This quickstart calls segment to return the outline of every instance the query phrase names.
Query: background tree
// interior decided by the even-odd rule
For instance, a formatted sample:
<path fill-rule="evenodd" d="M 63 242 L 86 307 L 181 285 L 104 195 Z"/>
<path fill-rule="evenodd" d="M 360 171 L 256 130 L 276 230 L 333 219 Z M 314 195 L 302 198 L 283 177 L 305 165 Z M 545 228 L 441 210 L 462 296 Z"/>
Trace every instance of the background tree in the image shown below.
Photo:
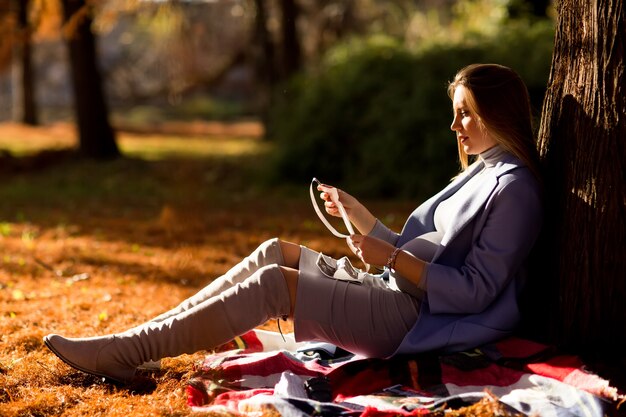
<path fill-rule="evenodd" d="M 0 2 L 0 70 L 4 70 L 14 65 L 17 83 L 14 87 L 17 92 L 13 101 L 15 108 L 15 119 L 25 124 L 36 125 L 38 121 L 35 96 L 34 71 L 32 60 L 32 37 L 34 26 L 30 20 L 29 15 L 31 0 L 12 0 Z"/>
<path fill-rule="evenodd" d="M 92 22 L 91 11 L 84 0 L 62 0 L 64 22 L 69 54 L 75 100 L 75 111 L 79 137 L 79 151 L 86 156 L 98 159 L 105 159 L 117 157 L 119 153 L 114 133 L 108 118 L 108 108 L 103 91 L 100 71 L 97 64 L 96 39 L 91 27 Z"/>
<path fill-rule="evenodd" d="M 626 310 L 623 303 L 626 298 L 626 191 L 625 172 L 626 110 L 624 49 L 626 38 L 626 19 L 623 0 L 608 0 L 600 2 L 588 2 L 581 0 L 563 0 L 558 3 L 558 20 L 551 71 L 543 111 L 539 138 L 546 171 L 547 218 L 545 224 L 545 234 L 541 242 L 540 279 L 531 288 L 532 307 L 528 313 L 534 316 L 531 323 L 536 333 L 538 325 L 545 337 L 568 347 L 596 356 L 616 353 L 623 356 L 626 351 Z"/>
<path fill-rule="evenodd" d="M 274 63 L 275 59 L 275 47 L 267 27 L 268 12 L 264 0 L 254 0 L 254 9 L 255 13 L 253 35 L 250 48 L 251 52 L 251 58 L 256 78 L 260 88 L 257 91 L 257 98 L 256 102 L 262 119 L 265 120 L 267 116 L 266 113 L 271 101 L 271 91 L 275 86 L 277 78 L 276 71 Z"/>
<path fill-rule="evenodd" d="M 32 125 L 37 125 L 38 121 L 35 94 L 35 85 L 34 68 L 32 58 L 32 42 L 33 26 L 29 19 L 29 11 L 32 0 L 13 0 L 13 4 L 17 13 L 17 42 L 15 46 L 16 54 L 19 64 L 19 87 L 20 91 L 18 103 L 17 115 L 17 119 L 25 124 Z"/>
<path fill-rule="evenodd" d="M 299 8 L 295 0 L 279 0 L 278 5 L 280 21 L 280 31 L 279 36 L 274 36 L 268 28 L 269 20 L 273 18 L 272 14 L 273 10 L 265 0 L 254 0 L 254 9 L 255 15 L 250 48 L 252 61 L 259 86 L 259 93 L 257 99 L 258 110 L 262 119 L 266 121 L 268 109 L 272 106 L 272 94 L 276 85 L 294 75 L 302 66 L 302 49 L 297 27 L 299 12 Z"/>
<path fill-rule="evenodd" d="M 288 78 L 300 69 L 301 65 L 301 49 L 300 40 L 297 29 L 297 22 L 299 13 L 298 6 L 294 0 L 280 0 L 281 13 L 282 51 L 282 57 L 281 74 L 283 79 Z"/>
<path fill-rule="evenodd" d="M 12 60 L 13 39 L 15 35 L 16 20 L 13 11 L 13 4 L 5 1 L 0 1 L 0 72 L 4 72 L 10 67 Z"/>

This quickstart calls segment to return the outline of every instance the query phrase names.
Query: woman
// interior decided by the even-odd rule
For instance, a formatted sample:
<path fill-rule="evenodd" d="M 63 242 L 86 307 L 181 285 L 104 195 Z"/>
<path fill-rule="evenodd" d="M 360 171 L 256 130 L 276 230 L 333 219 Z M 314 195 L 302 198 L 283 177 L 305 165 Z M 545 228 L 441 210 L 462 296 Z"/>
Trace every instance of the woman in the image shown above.
<path fill-rule="evenodd" d="M 501 338 L 513 330 L 519 318 L 517 299 L 524 281 L 523 265 L 539 232 L 541 220 L 540 185 L 527 89 L 517 74 L 508 68 L 493 64 L 475 64 L 462 69 L 449 86 L 454 115 L 451 128 L 456 134 L 462 171 L 446 188 L 418 207 L 409 217 L 401 233 L 392 232 L 350 194 L 325 185 L 317 186 L 329 214 L 339 216 L 337 201 L 342 204 L 351 221 L 362 234 L 351 235 L 349 240 L 364 263 L 387 266 L 383 275 L 365 275 L 360 285 L 326 277 L 317 265 L 321 255 L 305 247 L 275 239 L 266 242 L 224 275 L 172 310 L 126 332 L 98 337 L 73 339 L 52 334 L 44 338 L 46 345 L 60 358 L 73 367 L 88 373 L 124 382 L 131 379 L 138 365 L 148 361 L 216 347 L 272 318 L 292 316 L 296 340 L 325 341 L 366 357 L 386 357 L 435 349 L 449 351 L 466 349 Z M 477 160 L 470 165 L 469 156 Z M 325 259 L 334 266 L 335 260 Z"/>

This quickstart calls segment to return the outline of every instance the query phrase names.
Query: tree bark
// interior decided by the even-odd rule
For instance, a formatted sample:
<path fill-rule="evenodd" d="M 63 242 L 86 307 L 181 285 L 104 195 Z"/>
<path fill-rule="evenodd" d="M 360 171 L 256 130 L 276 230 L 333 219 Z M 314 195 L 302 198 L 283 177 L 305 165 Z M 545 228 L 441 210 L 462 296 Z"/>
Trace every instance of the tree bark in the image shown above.
<path fill-rule="evenodd" d="M 108 115 L 108 108 L 102 86 L 102 79 L 97 63 L 96 39 L 91 29 L 92 20 L 84 0 L 62 0 L 63 9 L 69 53 L 75 102 L 74 104 L 79 136 L 79 151 L 86 156 L 98 159 L 109 159 L 120 155 L 117 145 L 114 132 L 109 122 Z"/>
<path fill-rule="evenodd" d="M 617 353 L 622 356 L 626 350 L 626 231 L 626 103 L 624 54 L 626 23 L 623 0 L 606 0 L 598 2 L 579 0 L 561 0 L 558 4 L 558 21 L 552 65 L 539 134 L 540 149 L 545 165 L 546 217 L 544 231 L 540 244 L 542 274 L 536 274 L 531 297 L 535 298 L 533 323 L 550 339 L 566 347 L 595 356 Z"/>

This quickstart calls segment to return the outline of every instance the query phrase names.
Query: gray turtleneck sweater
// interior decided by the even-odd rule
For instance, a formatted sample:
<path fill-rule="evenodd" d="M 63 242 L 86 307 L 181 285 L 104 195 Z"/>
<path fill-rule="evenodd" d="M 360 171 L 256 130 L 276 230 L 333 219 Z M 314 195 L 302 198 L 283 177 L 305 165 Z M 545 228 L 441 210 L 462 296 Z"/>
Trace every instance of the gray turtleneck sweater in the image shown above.
<path fill-rule="evenodd" d="M 468 196 L 476 192 L 481 186 L 486 173 L 495 167 L 497 163 L 507 154 L 500 146 L 495 146 L 480 154 L 479 158 L 484 164 L 484 168 L 470 179 L 456 192 L 437 206 L 434 215 L 434 220 L 436 231 L 426 233 L 407 243 L 403 248 L 426 262 L 430 262 L 437 250 L 445 233 L 457 216 Z M 426 285 L 426 279 L 422 280 L 418 286 L 392 271 L 389 278 L 390 287 L 410 294 L 418 299 L 422 299 Z"/>

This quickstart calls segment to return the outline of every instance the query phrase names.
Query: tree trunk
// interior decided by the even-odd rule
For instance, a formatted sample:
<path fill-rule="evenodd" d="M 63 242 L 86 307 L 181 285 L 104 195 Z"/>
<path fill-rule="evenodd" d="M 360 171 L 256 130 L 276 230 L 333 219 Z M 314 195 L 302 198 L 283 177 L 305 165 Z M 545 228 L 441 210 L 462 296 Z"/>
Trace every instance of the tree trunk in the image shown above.
<path fill-rule="evenodd" d="M 256 94 L 258 111 L 264 124 L 267 125 L 267 113 L 272 101 L 272 91 L 277 81 L 277 76 L 275 68 L 275 52 L 274 45 L 267 27 L 267 13 L 265 0 L 254 0 L 255 12 L 253 46 L 253 62 L 256 77 L 259 87 Z"/>
<path fill-rule="evenodd" d="M 288 78 L 301 68 L 301 48 L 297 31 L 298 8 L 294 0 L 280 0 L 282 19 L 281 30 L 282 28 L 282 55 L 281 76 L 284 80 Z"/>
<path fill-rule="evenodd" d="M 535 284 L 536 293 L 530 293 L 535 299 L 535 324 L 548 323 L 543 329 L 545 335 L 562 346 L 596 356 L 617 353 L 623 356 L 626 351 L 626 249 L 626 151 L 626 82 L 624 56 L 626 23 L 623 0 L 606 0 L 598 3 L 581 0 L 563 0 L 558 3 L 558 21 L 551 72 L 543 110 L 539 140 L 545 168 L 547 214 L 540 252 L 544 252 L 541 282 Z M 540 309 L 541 304 L 549 307 Z"/>
<path fill-rule="evenodd" d="M 18 46 L 16 49 L 19 61 L 19 77 L 20 91 L 18 103 L 17 116 L 18 120 L 25 124 L 32 125 L 37 125 L 38 121 L 35 96 L 34 71 L 32 63 L 32 30 L 28 18 L 28 11 L 31 0 L 15 1 L 17 7 L 18 37 Z"/>
<path fill-rule="evenodd" d="M 91 29 L 92 19 L 84 0 L 62 0 L 66 30 L 75 100 L 75 111 L 78 127 L 80 152 L 86 156 L 98 159 L 107 159 L 119 156 L 119 152 L 113 130 L 108 119 L 108 109 L 102 86 L 102 80 L 97 64 L 96 39 Z"/>

